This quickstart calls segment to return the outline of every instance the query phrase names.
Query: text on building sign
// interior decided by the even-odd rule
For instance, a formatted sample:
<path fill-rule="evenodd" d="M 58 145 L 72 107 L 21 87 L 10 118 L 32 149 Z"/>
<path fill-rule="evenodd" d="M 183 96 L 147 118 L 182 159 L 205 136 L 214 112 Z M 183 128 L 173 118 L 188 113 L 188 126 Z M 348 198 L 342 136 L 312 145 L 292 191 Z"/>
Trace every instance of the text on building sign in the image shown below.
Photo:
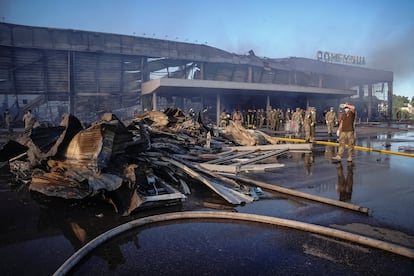
<path fill-rule="evenodd" d="M 361 56 L 356 56 L 344 54 L 334 53 L 329 52 L 325 51 L 318 51 L 317 54 L 317 60 L 325 62 L 334 63 L 354 64 L 355 65 L 366 65 L 365 57 Z"/>

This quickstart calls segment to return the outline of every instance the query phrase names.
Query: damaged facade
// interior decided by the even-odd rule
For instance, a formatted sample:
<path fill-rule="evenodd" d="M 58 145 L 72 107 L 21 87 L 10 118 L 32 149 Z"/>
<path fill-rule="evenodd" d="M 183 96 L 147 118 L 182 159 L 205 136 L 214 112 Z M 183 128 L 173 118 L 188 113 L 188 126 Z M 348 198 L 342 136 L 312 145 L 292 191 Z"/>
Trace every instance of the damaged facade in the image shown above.
<path fill-rule="evenodd" d="M 328 63 L 314 59 L 300 58 L 260 58 L 252 51 L 244 55 L 230 53 L 210 46 L 141 37 L 82 31 L 36 27 L 0 23 L 0 93 L 4 107 L 9 109 L 16 123 L 26 110 L 32 109 L 39 120 L 59 122 L 64 113 L 73 114 L 83 121 L 96 121 L 104 112 L 112 112 L 122 119 L 132 118 L 135 114 L 145 110 L 164 110 L 169 107 L 176 107 L 186 111 L 192 108 L 197 112 L 208 106 L 212 122 L 218 123 L 221 110 L 249 109 L 291 108 L 313 106 L 320 112 L 327 107 L 337 105 L 341 99 L 357 96 L 364 104 L 359 108 L 367 110 L 367 116 L 372 118 L 376 109 L 373 99 L 374 87 L 380 85 L 388 97 L 388 110 L 391 115 L 393 78 L 392 72 L 361 67 Z M 357 110 L 361 115 L 364 110 Z"/>

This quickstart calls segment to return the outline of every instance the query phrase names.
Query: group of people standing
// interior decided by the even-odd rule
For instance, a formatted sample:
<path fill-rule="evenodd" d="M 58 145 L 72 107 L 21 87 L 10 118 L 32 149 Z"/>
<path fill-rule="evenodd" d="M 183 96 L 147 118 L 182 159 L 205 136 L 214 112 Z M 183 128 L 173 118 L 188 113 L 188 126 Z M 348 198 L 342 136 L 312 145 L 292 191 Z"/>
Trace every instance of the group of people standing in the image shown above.
<path fill-rule="evenodd" d="M 220 114 L 221 127 L 225 127 L 231 118 L 237 125 L 243 126 L 249 129 L 261 128 L 265 127 L 278 132 L 283 124 L 286 135 L 293 134 L 295 138 L 299 138 L 301 133 L 304 133 L 306 142 L 310 142 L 314 140 L 317 121 L 316 108 L 310 106 L 305 110 L 298 107 L 293 113 L 289 107 L 284 114 L 280 108 L 265 111 L 262 109 L 257 110 L 250 109 L 246 112 L 242 112 L 238 109 L 233 112 L 232 116 L 224 111 Z M 340 107 L 344 109 L 338 116 L 333 107 L 330 107 L 330 110 L 323 114 L 326 123 L 328 135 L 331 137 L 335 133 L 334 128 L 338 124 L 337 134 L 339 138 L 339 147 L 337 155 L 332 159 L 335 161 L 340 161 L 348 144 L 348 162 L 352 162 L 355 140 L 355 106 L 348 104 L 342 104 Z"/>
<path fill-rule="evenodd" d="M 8 109 L 6 109 L 3 115 L 4 121 L 4 126 L 6 130 L 10 133 L 13 131 L 11 127 L 12 117 Z"/>
<path fill-rule="evenodd" d="M 299 138 L 301 133 L 304 132 L 306 141 L 309 142 L 314 139 L 315 135 L 316 119 L 316 107 L 309 107 L 305 110 L 298 107 L 293 112 L 289 107 L 284 114 L 281 108 L 270 110 L 266 112 L 266 127 L 272 130 L 279 131 L 284 124 L 285 135 L 292 134 L 297 138 Z"/>
<path fill-rule="evenodd" d="M 31 131 L 36 121 L 34 116 L 31 112 L 31 110 L 27 110 L 24 115 L 22 119 L 24 126 L 24 132 L 26 135 L 30 135 L 31 133 Z M 8 109 L 6 109 L 3 115 L 4 121 L 4 126 L 6 130 L 10 133 L 14 132 L 13 131 L 13 129 L 11 125 L 12 121 L 12 117 Z"/>
<path fill-rule="evenodd" d="M 316 108 L 310 106 L 305 110 L 300 108 L 296 108 L 295 112 L 291 113 L 291 120 L 286 120 L 285 125 L 285 130 L 286 134 L 293 133 L 296 138 L 300 138 L 300 133 L 305 132 L 305 138 L 306 142 L 310 142 L 310 141 L 314 140 L 317 120 L 316 117 Z"/>
<path fill-rule="evenodd" d="M 247 112 L 242 112 L 238 109 L 233 112 L 232 116 L 223 111 L 220 116 L 220 123 L 222 127 L 227 125 L 230 118 L 237 124 L 249 129 L 262 128 L 266 127 L 267 128 L 276 131 L 281 131 L 283 126 L 286 134 L 293 133 L 297 138 L 300 137 L 300 133 L 305 132 L 305 137 L 308 142 L 314 139 L 315 135 L 316 117 L 316 109 L 313 107 L 308 107 L 305 111 L 300 108 L 296 108 L 294 112 L 288 107 L 285 113 L 281 108 L 273 109 L 269 109 L 267 112 L 263 109 L 254 110 L 249 108 Z"/>

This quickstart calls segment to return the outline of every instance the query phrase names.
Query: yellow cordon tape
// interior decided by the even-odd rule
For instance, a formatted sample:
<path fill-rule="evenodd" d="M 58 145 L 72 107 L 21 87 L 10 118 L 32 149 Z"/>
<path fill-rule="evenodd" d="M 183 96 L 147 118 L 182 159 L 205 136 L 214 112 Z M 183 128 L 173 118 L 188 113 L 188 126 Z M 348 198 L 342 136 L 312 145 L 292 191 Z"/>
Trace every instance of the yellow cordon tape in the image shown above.
<path fill-rule="evenodd" d="M 374 152 L 382 153 L 387 154 L 403 156 L 408 157 L 414 157 L 414 154 L 399 152 L 391 151 L 387 150 L 383 150 L 365 147 L 359 146 L 354 146 L 355 151 L 356 150 L 360 150 Z M 293 138 L 279 137 L 274 137 L 275 140 L 280 141 L 295 142 L 300 143 L 304 143 L 307 141 L 304 139 Z M 321 141 L 313 140 L 312 143 L 324 145 L 337 146 L 339 146 L 339 143 L 326 141 Z"/>

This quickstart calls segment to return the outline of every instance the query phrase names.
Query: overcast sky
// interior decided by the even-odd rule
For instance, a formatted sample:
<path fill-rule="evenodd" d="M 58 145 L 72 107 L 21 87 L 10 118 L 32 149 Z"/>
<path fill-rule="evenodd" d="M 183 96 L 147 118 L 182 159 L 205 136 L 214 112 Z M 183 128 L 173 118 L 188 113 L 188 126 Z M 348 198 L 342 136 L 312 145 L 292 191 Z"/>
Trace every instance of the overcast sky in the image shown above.
<path fill-rule="evenodd" d="M 0 0 L 0 17 L 3 22 L 26 25 L 84 30 L 151 37 L 180 41 L 205 44 L 238 54 L 246 54 L 251 48 L 258 57 L 280 58 L 292 56 L 310 58 L 316 58 L 316 52 L 320 50 L 366 57 L 366 67 L 394 71 L 394 94 L 405 96 L 414 98 L 414 0 L 408 0 L 288 0 L 205 0 L 201 1 L 177 0 L 44 0 Z"/>

